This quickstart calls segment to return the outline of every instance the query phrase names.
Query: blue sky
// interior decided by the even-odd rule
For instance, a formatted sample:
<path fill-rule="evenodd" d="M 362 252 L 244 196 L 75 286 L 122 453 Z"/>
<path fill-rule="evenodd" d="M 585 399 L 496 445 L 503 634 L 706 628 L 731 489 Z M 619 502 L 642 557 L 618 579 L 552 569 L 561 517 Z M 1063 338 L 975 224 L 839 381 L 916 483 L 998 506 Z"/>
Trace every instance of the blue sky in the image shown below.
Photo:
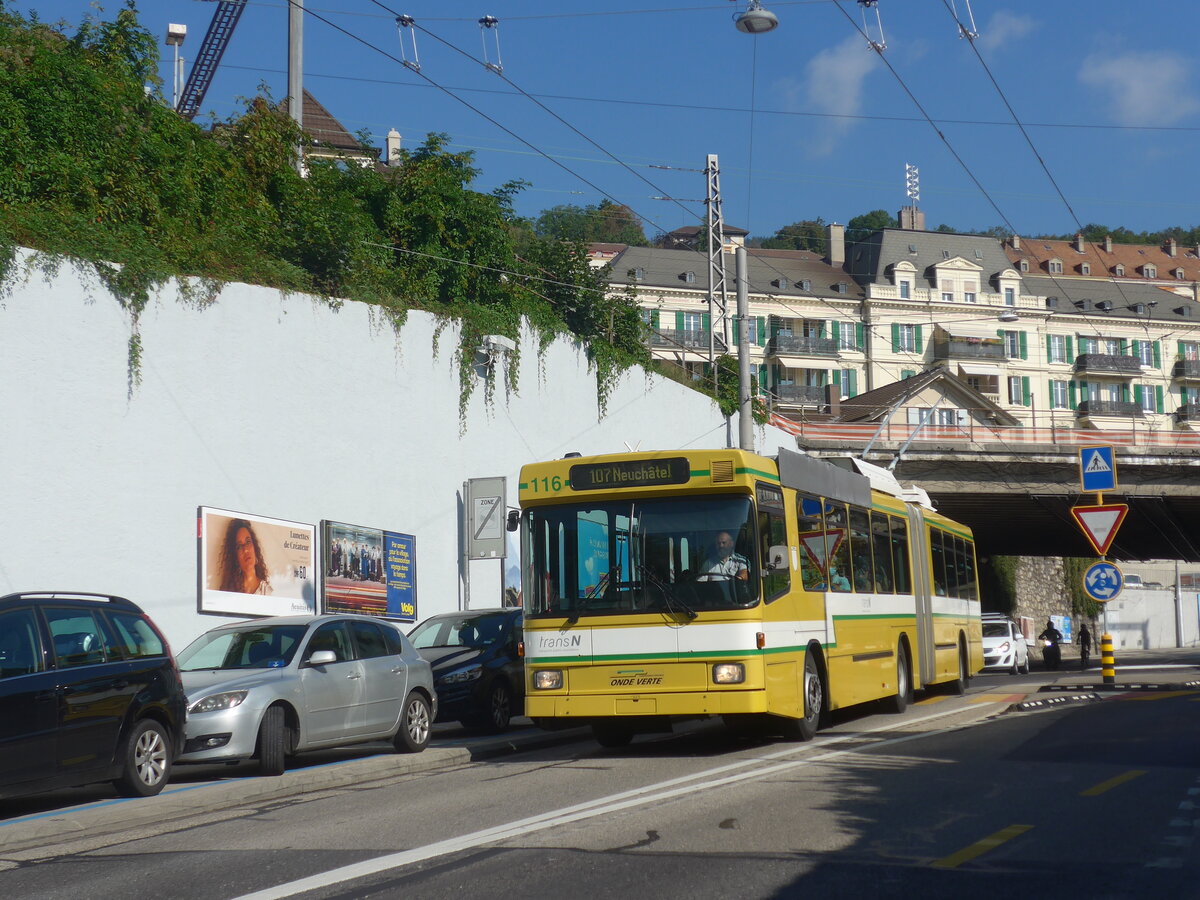
<path fill-rule="evenodd" d="M 1200 4 L 1190 0 L 972 0 L 978 55 L 959 34 L 953 13 L 967 23 L 968 0 L 877 0 L 889 69 L 861 34 L 863 10 L 855 0 L 762 1 L 781 21 L 776 31 L 755 37 L 736 31 L 732 18 L 746 0 L 651 0 L 588 5 L 574 0 L 491 0 L 478 6 L 442 0 L 306 0 L 304 84 L 352 133 L 366 128 L 378 145 L 393 127 L 412 148 L 430 131 L 450 134 L 452 148 L 474 151 L 482 191 L 517 178 L 531 183 L 517 200 L 517 212 L 531 216 L 556 204 L 595 204 L 606 195 L 641 214 L 648 236 L 703 218 L 705 155 L 719 154 L 725 221 L 764 236 L 803 218 L 839 222 L 880 207 L 893 214 L 906 203 L 904 164 L 917 165 L 927 228 L 944 223 L 963 231 L 1008 224 L 1021 234 L 1073 233 L 1077 221 L 1146 230 L 1200 223 L 1200 169 L 1195 148 L 1200 132 L 1200 64 L 1190 36 L 1200 31 Z M 276 99 L 286 95 L 287 0 L 250 0 L 202 107 L 224 119 L 266 83 Z M 190 28 L 182 53 L 189 66 L 217 6 L 203 0 L 140 0 L 139 18 L 157 36 L 173 21 Z M 7 0 L 15 10 L 74 25 L 97 8 L 86 0 Z M 504 80 L 482 65 L 486 41 L 477 22 L 485 14 L 499 19 L 486 44 L 489 61 L 502 63 Z M 411 15 L 418 26 L 401 47 L 393 13 Z M 162 75 L 170 92 L 172 51 L 164 45 Z M 1006 100 L 1026 128 L 1037 155 L 1014 124 Z M 397 61 L 412 58 L 414 33 L 420 76 Z M 868 12 L 868 36 L 879 39 L 874 11 Z M 909 91 L 945 137 L 927 124 Z M 123 4 L 103 0 L 106 18 Z"/>

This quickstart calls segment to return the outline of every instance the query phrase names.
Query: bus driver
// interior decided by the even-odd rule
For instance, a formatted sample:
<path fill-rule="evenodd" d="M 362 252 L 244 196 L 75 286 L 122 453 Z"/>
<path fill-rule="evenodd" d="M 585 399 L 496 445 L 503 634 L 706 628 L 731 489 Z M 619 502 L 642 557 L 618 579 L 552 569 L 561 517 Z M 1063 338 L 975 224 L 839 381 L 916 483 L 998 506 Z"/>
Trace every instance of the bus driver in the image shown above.
<path fill-rule="evenodd" d="M 716 557 L 707 558 L 701 568 L 701 573 L 697 580 L 703 581 L 733 579 L 741 581 L 748 581 L 749 577 L 748 559 L 734 551 L 734 540 L 728 531 L 719 532 L 716 538 Z"/>

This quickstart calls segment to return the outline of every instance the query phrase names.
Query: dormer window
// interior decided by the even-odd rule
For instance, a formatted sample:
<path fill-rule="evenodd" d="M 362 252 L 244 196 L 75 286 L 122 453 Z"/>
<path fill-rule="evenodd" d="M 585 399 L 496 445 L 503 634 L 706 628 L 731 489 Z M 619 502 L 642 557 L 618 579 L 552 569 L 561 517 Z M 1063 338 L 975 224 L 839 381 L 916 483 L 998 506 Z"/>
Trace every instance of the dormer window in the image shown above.
<path fill-rule="evenodd" d="M 1136 303 L 1130 307 L 1133 312 L 1140 315 L 1146 313 L 1146 308 L 1144 304 L 1140 303 Z"/>
<path fill-rule="evenodd" d="M 1118 265 L 1114 266 L 1114 275 L 1119 276 L 1125 276 L 1125 267 L 1119 263 Z"/>
<path fill-rule="evenodd" d="M 915 244 L 909 244 L 908 247 L 909 253 L 912 255 L 917 255 L 918 252 Z"/>
<path fill-rule="evenodd" d="M 641 282 L 645 280 L 645 269 L 642 267 L 636 267 L 633 271 L 633 277 L 635 281 Z"/>
<path fill-rule="evenodd" d="M 1086 275 L 1091 275 L 1091 270 L 1090 263 L 1085 262 L 1080 264 L 1080 270 L 1081 274 Z"/>
<path fill-rule="evenodd" d="M 1050 274 L 1063 274 L 1063 265 L 1061 260 L 1057 259 L 1053 259 L 1047 262 L 1047 269 Z"/>
<path fill-rule="evenodd" d="M 979 260 L 983 260 L 983 254 L 981 249 L 976 248 L 974 251 L 975 258 Z"/>
<path fill-rule="evenodd" d="M 1173 273 L 1174 277 L 1179 280 L 1183 280 L 1185 277 L 1185 271 L 1181 268 L 1176 268 Z"/>
<path fill-rule="evenodd" d="M 1018 264 L 1019 270 L 1023 273 L 1029 272 L 1029 265 L 1027 259 L 1021 259 Z"/>
<path fill-rule="evenodd" d="M 1157 278 L 1157 266 L 1150 264 L 1143 265 L 1143 273 L 1146 278 Z"/>
<path fill-rule="evenodd" d="M 838 282 L 835 286 L 837 293 L 842 294 L 847 294 L 847 284 L 844 282 Z"/>
<path fill-rule="evenodd" d="M 946 250 L 941 250 L 942 258 L 947 260 L 950 259 L 950 251 Z"/>
<path fill-rule="evenodd" d="M 696 273 L 689 270 L 682 275 L 683 279 L 685 283 L 692 284 L 696 283 Z"/>
<path fill-rule="evenodd" d="M 781 277 L 774 280 L 773 284 L 782 290 L 787 290 L 790 288 L 791 284 L 790 280 L 785 277 Z"/>
<path fill-rule="evenodd" d="M 799 289 L 803 291 L 811 291 L 811 281 L 807 279 L 802 279 L 798 285 Z"/>
<path fill-rule="evenodd" d="M 910 282 L 905 280 L 899 281 L 899 295 L 901 299 L 909 299 L 911 294 Z"/>

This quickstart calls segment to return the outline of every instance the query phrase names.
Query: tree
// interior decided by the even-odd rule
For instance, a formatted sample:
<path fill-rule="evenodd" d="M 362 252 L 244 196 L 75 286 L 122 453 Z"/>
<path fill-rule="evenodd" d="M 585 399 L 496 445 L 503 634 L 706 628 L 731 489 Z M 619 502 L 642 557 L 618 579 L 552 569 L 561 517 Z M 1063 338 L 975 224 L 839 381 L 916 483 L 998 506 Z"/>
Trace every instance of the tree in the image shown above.
<path fill-rule="evenodd" d="M 872 233 L 887 228 L 895 228 L 900 227 L 897 219 L 882 209 L 878 209 L 849 219 L 846 230 L 846 239 L 853 241 L 862 240 Z"/>
<path fill-rule="evenodd" d="M 764 239 L 758 242 L 763 249 L 807 250 L 819 253 L 825 252 L 827 238 L 826 231 L 826 224 L 822 218 L 811 220 L 803 220 L 780 228 L 773 237 Z"/>
<path fill-rule="evenodd" d="M 604 199 L 597 205 L 583 207 L 569 204 L 557 206 L 542 212 L 534 224 L 534 230 L 539 236 L 584 243 L 595 242 L 622 243 L 637 246 L 648 246 L 648 241 L 637 215 L 627 206 Z"/>

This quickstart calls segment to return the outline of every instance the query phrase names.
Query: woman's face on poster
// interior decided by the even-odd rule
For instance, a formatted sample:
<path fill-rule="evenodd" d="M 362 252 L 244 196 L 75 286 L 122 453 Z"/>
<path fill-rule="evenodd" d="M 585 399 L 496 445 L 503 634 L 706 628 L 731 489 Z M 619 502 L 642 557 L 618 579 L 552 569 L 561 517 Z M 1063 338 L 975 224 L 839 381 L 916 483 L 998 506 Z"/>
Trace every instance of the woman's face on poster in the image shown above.
<path fill-rule="evenodd" d="M 254 572 L 258 561 L 253 538 L 249 530 L 243 526 L 239 528 L 235 538 L 235 544 L 239 566 L 243 574 L 250 574 Z"/>

